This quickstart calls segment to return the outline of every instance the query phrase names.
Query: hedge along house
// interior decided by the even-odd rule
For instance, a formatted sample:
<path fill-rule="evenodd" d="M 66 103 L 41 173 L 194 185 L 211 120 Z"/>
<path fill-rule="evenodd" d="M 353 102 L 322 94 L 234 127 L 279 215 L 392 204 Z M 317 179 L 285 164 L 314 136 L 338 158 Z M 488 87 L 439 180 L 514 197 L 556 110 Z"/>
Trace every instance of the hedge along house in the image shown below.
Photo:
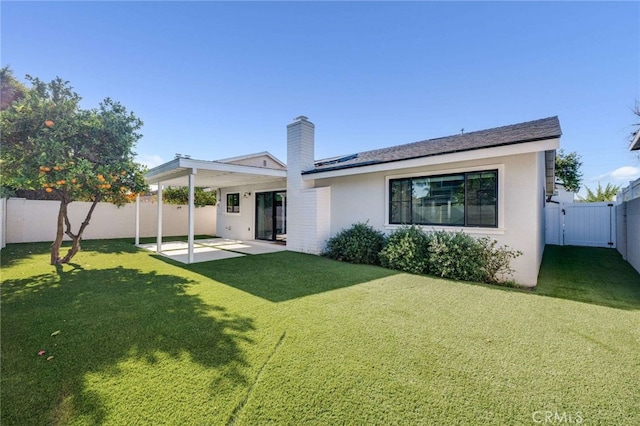
<path fill-rule="evenodd" d="M 251 239 L 286 240 L 287 250 L 319 254 L 331 236 L 357 222 L 367 222 L 375 228 L 388 233 L 405 224 L 417 224 L 425 230 L 461 230 L 475 236 L 487 236 L 524 253 L 513 262 L 515 281 L 524 285 L 535 287 L 545 242 L 545 197 L 554 191 L 555 150 L 559 147 L 560 125 L 556 117 L 385 148 L 317 161 L 314 157 L 314 125 L 305 117 L 298 117 L 287 128 L 287 167 L 267 153 L 212 162 L 178 159 L 151 170 L 147 176 L 149 183 L 168 184 L 190 176 L 192 184 L 217 188 L 219 199 L 217 234 L 221 237 L 244 240 Z M 244 180 L 249 171 L 253 172 L 250 179 Z M 201 173 L 199 166 L 210 166 Z M 205 174 L 211 179 L 200 179 Z"/>

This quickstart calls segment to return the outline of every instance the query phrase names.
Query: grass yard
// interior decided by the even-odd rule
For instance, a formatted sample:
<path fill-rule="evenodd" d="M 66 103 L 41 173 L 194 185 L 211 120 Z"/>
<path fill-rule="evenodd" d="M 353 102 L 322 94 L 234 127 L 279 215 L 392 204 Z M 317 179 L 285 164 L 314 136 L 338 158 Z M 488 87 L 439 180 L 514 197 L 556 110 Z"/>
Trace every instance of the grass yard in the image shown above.
<path fill-rule="evenodd" d="M 555 423 L 640 425 L 640 277 L 614 250 L 547 247 L 537 290 L 525 291 L 411 275 L 375 267 L 346 264 L 314 256 L 284 252 L 184 266 L 136 249 L 128 241 L 86 241 L 74 264 L 57 269 L 48 264 L 48 244 L 12 244 L 2 250 L 1 322 L 1 425 L 68 425 L 182 424 L 205 425 L 308 424 L 541 424 L 550 413 Z"/>

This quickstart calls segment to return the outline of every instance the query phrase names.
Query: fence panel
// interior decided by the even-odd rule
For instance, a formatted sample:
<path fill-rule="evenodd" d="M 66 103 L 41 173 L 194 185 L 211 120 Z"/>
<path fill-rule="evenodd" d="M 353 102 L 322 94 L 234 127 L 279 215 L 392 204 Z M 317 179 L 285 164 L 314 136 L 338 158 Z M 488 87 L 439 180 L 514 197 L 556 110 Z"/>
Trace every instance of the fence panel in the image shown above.
<path fill-rule="evenodd" d="M 615 247 L 615 211 L 613 203 L 608 203 L 574 203 L 565 205 L 564 225 L 564 245 L 572 245 L 596 247 Z"/>
<path fill-rule="evenodd" d="M 563 245 L 563 217 L 561 205 L 548 203 L 545 208 L 546 218 L 545 238 L 546 244 L 557 245 Z"/>
<path fill-rule="evenodd" d="M 601 203 L 561 203 L 555 206 L 548 204 L 546 213 L 547 227 L 546 232 L 547 244 L 569 245 L 616 248 L 616 217 L 615 208 L 612 203 L 603 202 Z"/>
<path fill-rule="evenodd" d="M 59 201 L 31 200 L 11 198 L 7 202 L 5 215 L 6 231 L 6 243 L 15 243 L 52 241 L 55 237 Z M 135 204 L 127 204 L 119 208 L 109 203 L 98 203 L 90 223 L 84 234 L 83 240 L 135 237 Z M 188 235 L 188 207 L 164 204 L 162 216 L 164 236 Z M 157 203 L 140 203 L 140 237 L 156 237 L 157 225 Z M 207 206 L 195 209 L 195 234 L 216 234 L 216 206 Z M 74 202 L 68 205 L 68 213 L 73 226 L 73 231 L 76 232 L 92 204 L 88 202 Z M 70 239 L 65 234 L 65 240 Z"/>

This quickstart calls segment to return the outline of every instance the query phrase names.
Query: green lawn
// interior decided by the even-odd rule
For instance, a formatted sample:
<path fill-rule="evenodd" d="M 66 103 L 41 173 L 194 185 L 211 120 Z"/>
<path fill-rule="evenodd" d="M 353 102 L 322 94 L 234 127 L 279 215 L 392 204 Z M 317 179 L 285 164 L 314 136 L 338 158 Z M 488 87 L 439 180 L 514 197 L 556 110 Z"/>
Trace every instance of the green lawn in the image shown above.
<path fill-rule="evenodd" d="M 411 275 L 375 267 L 347 264 L 309 255 L 284 252 L 184 266 L 136 249 L 127 241 L 87 241 L 73 263 L 57 270 L 48 264 L 48 244 L 16 244 L 2 249 L 1 324 L 1 425 L 190 424 L 198 425 L 315 424 L 536 424 L 549 412 L 568 423 L 569 417 L 591 424 L 640 424 L 640 276 L 612 250 L 557 247 L 547 247 L 537 290 L 525 291 Z"/>

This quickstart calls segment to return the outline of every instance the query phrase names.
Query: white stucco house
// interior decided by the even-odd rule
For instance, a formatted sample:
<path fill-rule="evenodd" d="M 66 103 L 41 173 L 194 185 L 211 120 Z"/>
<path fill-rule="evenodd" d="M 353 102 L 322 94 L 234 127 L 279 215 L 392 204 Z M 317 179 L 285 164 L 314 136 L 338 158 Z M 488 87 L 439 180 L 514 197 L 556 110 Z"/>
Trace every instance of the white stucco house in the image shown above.
<path fill-rule="evenodd" d="M 160 200 L 162 185 L 185 185 L 216 188 L 218 196 L 217 236 L 242 240 L 259 239 L 285 242 L 288 250 L 317 254 L 322 251 L 328 238 L 357 222 L 366 222 L 387 234 L 403 224 L 417 224 L 428 230 L 461 230 L 475 236 L 488 236 L 525 254 L 514 261 L 514 280 L 523 285 L 535 287 L 545 242 L 545 198 L 554 191 L 555 150 L 559 147 L 561 132 L 558 118 L 554 117 L 320 160 L 314 160 L 314 124 L 302 115 L 287 126 L 287 165 L 267 152 L 216 161 L 207 161 L 179 158 L 150 170 L 146 177 L 149 183 L 159 185 Z"/>

